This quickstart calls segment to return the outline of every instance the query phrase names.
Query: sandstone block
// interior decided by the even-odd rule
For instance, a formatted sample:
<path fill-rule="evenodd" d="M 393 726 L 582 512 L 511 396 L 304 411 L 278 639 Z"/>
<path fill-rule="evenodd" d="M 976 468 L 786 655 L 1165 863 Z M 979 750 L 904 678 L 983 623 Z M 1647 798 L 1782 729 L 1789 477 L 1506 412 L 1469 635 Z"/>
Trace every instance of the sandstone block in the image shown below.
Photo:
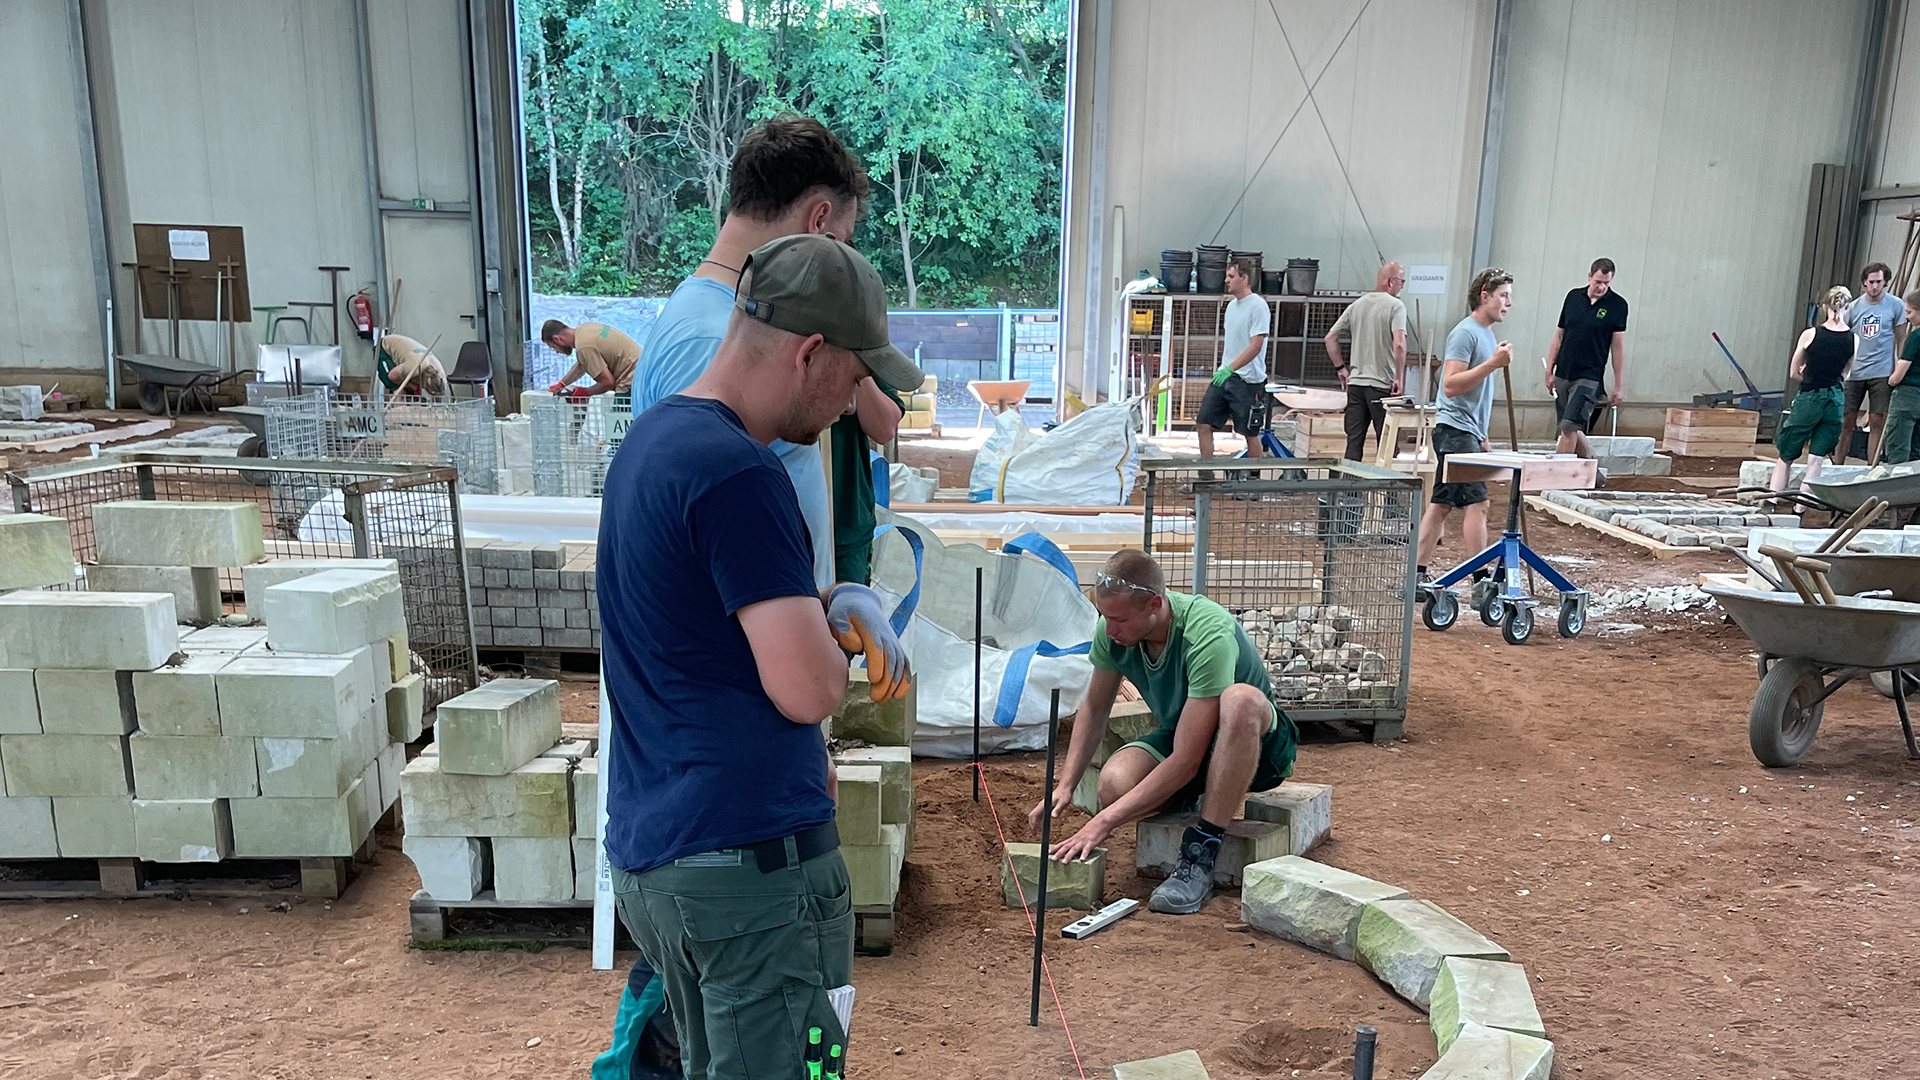
<path fill-rule="evenodd" d="M 440 758 L 421 756 L 406 764 L 401 781 L 401 803 L 406 833 L 415 836 L 571 837 L 573 829 L 567 761 L 555 759 L 536 759 L 503 776 L 448 773 L 440 769 Z"/>
<path fill-rule="evenodd" d="M 135 714 L 130 671 L 43 669 L 35 672 L 35 684 L 40 705 L 42 730 L 52 734 L 123 735 L 135 730 Z"/>
<path fill-rule="evenodd" d="M 1106 849 L 1100 847 L 1088 860 L 1068 861 L 1049 859 L 1046 901 L 1047 908 L 1071 908 L 1086 911 L 1098 910 L 1104 904 L 1104 877 Z M 1032 843 L 1009 843 L 1004 846 L 1007 858 L 1001 861 L 1001 883 L 1003 902 L 1007 907 L 1020 908 L 1024 897 L 1026 906 L 1036 906 L 1039 901 L 1039 845 Z"/>
<path fill-rule="evenodd" d="M 1251 927 L 1348 960 L 1355 959 L 1355 940 L 1361 915 L 1366 905 L 1379 900 L 1403 899 L 1409 895 L 1406 890 L 1293 855 L 1288 855 L 1246 866 L 1242 888 L 1242 919 Z"/>
<path fill-rule="evenodd" d="M 0 770 L 4 771 L 6 792 L 9 796 L 126 797 L 132 789 L 125 737 L 117 736 L 45 734 L 0 736 Z"/>
<path fill-rule="evenodd" d="M 388 558 L 365 559 L 287 558 L 249 565 L 242 572 L 246 611 L 254 619 L 265 619 L 265 591 L 270 587 L 317 574 L 339 569 L 398 572 L 398 561 Z"/>
<path fill-rule="evenodd" d="M 1190 1050 L 1155 1058 L 1114 1065 L 1113 1074 L 1114 1080 L 1209 1080 L 1209 1076 L 1196 1052 Z"/>
<path fill-rule="evenodd" d="M 400 777 L 406 763 L 404 745 L 393 741 L 383 748 L 376 758 L 377 770 L 377 801 L 374 806 L 376 820 L 395 804 L 399 799 Z"/>
<path fill-rule="evenodd" d="M 505 775 L 530 761 L 559 740 L 561 732 L 557 683 L 551 680 L 497 679 L 441 704 L 437 710 L 436 739 L 440 746 L 441 767 L 445 772 L 479 775 Z"/>
<path fill-rule="evenodd" d="M 593 839 L 597 834 L 598 795 L 599 781 L 599 762 L 597 758 L 587 758 L 580 761 L 571 776 L 574 825 L 573 835 L 577 838 Z"/>
<path fill-rule="evenodd" d="M 222 799 L 160 801 L 135 799 L 132 803 L 137 854 L 142 860 L 167 863 L 216 862 L 233 854 L 232 826 L 227 801 Z"/>
<path fill-rule="evenodd" d="M 378 752 L 378 748 L 363 738 L 303 739 L 262 738 L 253 741 L 261 795 L 276 798 L 336 798 L 343 794 Z"/>
<path fill-rule="evenodd" d="M 903 825 L 882 825 L 884 842 L 878 845 L 842 845 L 842 852 L 848 869 L 854 906 L 891 906 L 895 901 L 907 846 L 907 827 Z"/>
<path fill-rule="evenodd" d="M 319 657 L 291 657 L 278 654 L 242 654 L 214 675 L 223 734 L 269 738 L 336 738 L 364 713 L 374 693 L 367 666 L 351 656 Z"/>
<path fill-rule="evenodd" d="M 1072 803 L 1090 814 L 1097 814 L 1100 808 L 1098 791 L 1100 767 L 1091 767 L 1082 774 L 1075 787 Z"/>
<path fill-rule="evenodd" d="M 0 858 L 13 859 L 58 858 L 59 852 L 51 798 L 15 796 L 0 797 Z"/>
<path fill-rule="evenodd" d="M 1213 877 L 1217 886 L 1240 887 L 1245 867 L 1287 854 L 1288 829 L 1275 823 L 1243 820 L 1230 823 L 1217 859 Z M 1156 815 L 1143 820 L 1137 825 L 1136 864 L 1137 871 L 1145 876 L 1166 877 L 1177 865 L 1183 835 L 1186 829 L 1198 823 L 1198 813 Z"/>
<path fill-rule="evenodd" d="M 338 655 L 377 643 L 381 671 L 391 672 L 388 637 L 406 631 L 399 576 L 396 572 L 337 568 L 268 587 L 263 594 L 270 646 L 276 650 Z"/>
<path fill-rule="evenodd" d="M 836 826 L 843 844 L 860 845 L 879 845 L 885 842 L 881 832 L 882 824 L 883 783 L 881 767 L 872 765 L 836 765 L 838 796 L 835 814 Z"/>
<path fill-rule="evenodd" d="M 1499 1029 L 1489 1028 L 1469 1022 L 1464 1025 L 1449 1049 L 1431 1068 L 1421 1075 L 1420 1080 L 1548 1080 L 1553 1064 L 1553 1044 L 1547 1040 Z"/>
<path fill-rule="evenodd" d="M 1303 855 L 1327 838 L 1331 829 L 1333 788 L 1329 785 L 1311 784 L 1288 781 L 1276 788 L 1249 795 L 1243 815 L 1250 820 L 1266 821 L 1286 826 L 1289 834 L 1289 855 Z"/>
<path fill-rule="evenodd" d="M 45 515 L 14 513 L 0 516 L 0 590 L 27 589 L 45 586 L 72 584 L 75 576 L 75 565 L 68 523 L 65 519 Z"/>
<path fill-rule="evenodd" d="M 488 843 L 483 837 L 427 837 L 408 834 L 402 840 L 403 852 L 414 864 L 421 880 L 421 888 L 436 899 L 446 901 L 470 901 L 487 887 Z"/>
<path fill-rule="evenodd" d="M 239 654 L 265 645 L 267 635 L 264 627 L 214 625 L 192 631 L 181 638 L 180 647 L 190 655 L 219 653 L 226 654 Z"/>
<path fill-rule="evenodd" d="M 178 649 L 178 632 L 172 595 L 159 593 L 115 593 L 47 591 L 27 591 L 0 595 L 0 668 L 33 669 L 151 670 L 164 664 Z"/>
<path fill-rule="evenodd" d="M 1364 908 L 1356 934 L 1356 960 L 1407 1000 L 1424 1010 L 1429 1009 L 1431 992 L 1444 959 L 1450 955 L 1506 962 L 1510 957 L 1506 951 L 1436 905 L 1424 900 L 1396 899 L 1371 902 Z"/>
<path fill-rule="evenodd" d="M 874 746 L 843 750 L 835 755 L 835 762 L 848 765 L 871 765 L 880 767 L 882 778 L 882 822 L 887 823 L 906 823 L 914 817 L 914 797 L 911 748 L 904 746 Z"/>
<path fill-rule="evenodd" d="M 0 734 L 36 734 L 42 731 L 33 670 L 6 669 L 0 671 L 0 702 L 6 706 L 0 708 Z"/>
<path fill-rule="evenodd" d="M 1447 957 L 1442 963 L 1431 994 L 1430 1023 L 1435 1034 L 1438 1054 L 1445 1055 L 1466 1024 L 1473 1023 L 1542 1039 L 1547 1036 L 1522 965 L 1461 957 Z"/>
<path fill-rule="evenodd" d="M 235 800 L 230 803 L 233 855 L 252 857 L 341 857 L 353 855 L 374 825 L 364 778 L 355 778 L 344 794 L 330 798 L 279 798 L 269 797 Z"/>
<path fill-rule="evenodd" d="M 97 561 L 104 564 L 153 566 L 238 567 L 260 561 L 265 555 L 261 508 L 252 502 L 179 502 L 128 500 L 97 504 L 92 509 Z"/>
<path fill-rule="evenodd" d="M 573 837 L 492 837 L 494 891 L 496 898 L 504 902 L 543 902 L 573 899 L 576 889 L 573 861 Z"/>
<path fill-rule="evenodd" d="M 916 723 L 917 685 L 902 699 L 876 703 L 869 699 L 870 686 L 865 669 L 857 668 L 850 670 L 847 692 L 841 707 L 834 713 L 832 730 L 834 738 L 863 741 L 882 746 L 910 746 Z"/>
<path fill-rule="evenodd" d="M 397 683 L 412 673 L 412 657 L 408 633 L 404 629 L 387 637 L 387 652 L 392 681 Z"/>
<path fill-rule="evenodd" d="M 235 653 L 194 651 L 191 645 L 182 663 L 130 675 L 136 723 L 140 731 L 163 736 L 216 736 L 222 734 L 214 676 L 235 658 Z"/>
<path fill-rule="evenodd" d="M 187 622 L 215 622 L 222 614 L 218 569 L 177 566 L 140 566 L 94 565 L 86 568 L 87 589 L 101 592 L 164 592 L 174 596 L 176 617 Z"/>
<path fill-rule="evenodd" d="M 172 736 L 138 733 L 128 739 L 136 797 L 149 800 L 220 799 L 250 799 L 260 794 L 258 770 L 255 759 L 255 740 L 228 736 Z"/>
<path fill-rule="evenodd" d="M 411 743 L 419 739 L 423 732 L 425 675 L 410 673 L 396 680 L 386 691 L 384 704 L 387 729 L 391 738 L 400 743 Z"/>
<path fill-rule="evenodd" d="M 574 866 L 574 899 L 591 901 L 595 897 L 598 842 L 592 837 L 576 837 L 572 839 Z"/>
<path fill-rule="evenodd" d="M 563 736 L 560 741 L 543 751 L 537 756 L 566 759 L 575 762 L 585 760 L 593 754 L 594 741 L 590 739 L 567 737 Z"/>
<path fill-rule="evenodd" d="M 61 858 L 131 858 L 137 855 L 131 798 L 120 797 L 52 798 L 54 826 Z"/>

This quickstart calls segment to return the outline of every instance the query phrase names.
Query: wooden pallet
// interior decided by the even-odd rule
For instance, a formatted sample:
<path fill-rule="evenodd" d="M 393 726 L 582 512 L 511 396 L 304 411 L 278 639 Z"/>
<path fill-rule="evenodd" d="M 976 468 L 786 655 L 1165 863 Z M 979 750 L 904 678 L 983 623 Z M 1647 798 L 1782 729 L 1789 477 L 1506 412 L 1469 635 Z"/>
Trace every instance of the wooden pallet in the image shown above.
<path fill-rule="evenodd" d="M 230 858 L 217 863 L 162 864 L 127 858 L 20 860 L 0 862 L 0 900 L 48 900 L 142 898 L 338 899 L 357 875 L 357 864 L 371 862 L 378 843 L 371 837 L 354 857 L 318 857 L 291 859 Z"/>
<path fill-rule="evenodd" d="M 431 896 L 423 890 L 414 892 L 409 907 L 411 941 L 415 947 L 448 950 L 494 950 L 506 948 L 537 950 L 552 946 L 591 948 L 593 935 L 593 900 L 502 902 L 489 889 L 469 901 L 444 901 Z M 615 948 L 636 948 L 623 926 L 616 918 Z"/>
<path fill-rule="evenodd" d="M 536 648 L 481 646 L 477 650 L 483 666 L 517 668 L 522 671 L 538 671 L 557 674 L 563 678 L 574 675 L 598 677 L 600 650 L 591 648 L 568 648 L 546 647 Z"/>
<path fill-rule="evenodd" d="M 889 956 L 893 948 L 898 920 L 898 893 L 894 904 L 858 906 L 854 908 L 855 926 L 855 954 L 867 956 Z"/>

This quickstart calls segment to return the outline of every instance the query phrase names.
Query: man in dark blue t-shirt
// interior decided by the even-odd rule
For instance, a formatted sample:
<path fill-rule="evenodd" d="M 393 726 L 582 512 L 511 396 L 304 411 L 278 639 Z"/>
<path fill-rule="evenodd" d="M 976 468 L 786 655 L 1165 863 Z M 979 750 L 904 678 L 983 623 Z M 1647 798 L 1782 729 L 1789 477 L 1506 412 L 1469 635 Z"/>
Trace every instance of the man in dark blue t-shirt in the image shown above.
<path fill-rule="evenodd" d="M 870 376 L 900 393 L 918 388 L 924 375 L 888 341 L 885 291 L 871 265 L 854 250 L 822 235 L 775 239 L 749 256 L 725 339 L 707 371 L 682 394 L 666 398 L 636 420 L 608 472 L 599 539 L 603 665 L 613 717 L 608 773 L 606 848 L 620 915 L 667 987 L 688 1077 L 801 1076 L 810 1028 L 822 1028 L 826 1043 L 846 1044 L 827 994 L 850 980 L 853 924 L 848 878 L 833 825 L 828 758 L 818 725 L 842 700 L 847 684 L 847 650 L 865 651 L 876 694 L 904 693 L 909 676 L 903 651 L 871 589 L 850 583 L 816 591 L 809 536 L 789 477 L 767 443 L 815 441 Z"/>

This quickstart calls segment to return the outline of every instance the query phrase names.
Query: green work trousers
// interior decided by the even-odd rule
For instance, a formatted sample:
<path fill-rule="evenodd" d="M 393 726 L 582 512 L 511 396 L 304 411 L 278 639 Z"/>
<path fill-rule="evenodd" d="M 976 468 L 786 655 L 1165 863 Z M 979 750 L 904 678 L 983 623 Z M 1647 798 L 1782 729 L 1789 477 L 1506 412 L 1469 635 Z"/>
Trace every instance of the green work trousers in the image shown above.
<path fill-rule="evenodd" d="M 822 1028 L 824 1044 L 847 1044 L 826 993 L 851 982 L 854 929 L 849 873 L 838 849 L 800 863 L 789 838 L 786 867 L 764 874 L 751 852 L 735 848 L 689 857 L 636 876 L 616 868 L 612 875 L 618 913 L 651 965 L 663 978 L 678 1033 L 685 1075 L 692 1080 L 797 1080 L 806 1074 L 805 1055 L 809 1027 Z"/>
<path fill-rule="evenodd" d="M 1888 464 L 1899 464 L 1914 460 L 1916 456 L 1915 425 L 1920 422 L 1920 384 L 1910 386 L 1904 381 L 1893 388 L 1882 443 L 1882 458 Z"/>

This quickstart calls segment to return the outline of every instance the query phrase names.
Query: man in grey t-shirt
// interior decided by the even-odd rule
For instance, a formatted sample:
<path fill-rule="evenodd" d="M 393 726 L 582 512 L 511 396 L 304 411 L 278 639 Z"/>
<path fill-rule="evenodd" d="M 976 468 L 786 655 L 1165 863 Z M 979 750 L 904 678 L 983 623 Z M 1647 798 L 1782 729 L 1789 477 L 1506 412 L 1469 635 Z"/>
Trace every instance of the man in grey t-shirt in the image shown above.
<path fill-rule="evenodd" d="M 1438 395 L 1433 442 L 1437 457 L 1434 489 L 1421 523 L 1417 564 L 1421 579 L 1427 578 L 1427 567 L 1447 518 L 1454 508 L 1464 509 L 1465 559 L 1487 548 L 1487 488 L 1483 482 L 1456 483 L 1444 482 L 1447 455 L 1487 451 L 1493 399 L 1491 376 L 1511 363 L 1511 345 L 1497 340 L 1491 326 L 1503 320 L 1512 302 L 1512 277 L 1504 271 L 1490 267 L 1476 274 L 1467 290 L 1471 313 L 1453 328 L 1446 341 L 1444 370 Z M 1476 582 L 1487 576 L 1484 568 L 1473 575 Z"/>
<path fill-rule="evenodd" d="M 1907 332 L 1904 303 L 1885 292 L 1891 271 L 1884 263 L 1873 262 L 1862 269 L 1862 294 L 1847 308 L 1846 321 L 1855 332 L 1856 348 L 1851 370 L 1844 383 L 1845 391 L 1842 419 L 1842 437 L 1837 462 L 1846 462 L 1862 402 L 1866 404 L 1870 432 L 1866 461 L 1877 461 L 1890 395 L 1890 378 L 1896 356 Z"/>
<path fill-rule="evenodd" d="M 1406 362 L 1406 307 L 1398 295 L 1406 281 L 1405 269 L 1398 263 L 1389 261 L 1378 270 L 1376 292 L 1365 294 L 1345 309 L 1323 339 L 1329 358 L 1348 396 L 1343 425 L 1347 440 L 1345 458 L 1357 461 L 1363 460 L 1366 432 L 1370 425 L 1378 436 L 1383 433 L 1385 416 L 1384 398 L 1402 393 Z M 1345 334 L 1350 340 L 1350 356 L 1343 358 L 1338 338 Z"/>

